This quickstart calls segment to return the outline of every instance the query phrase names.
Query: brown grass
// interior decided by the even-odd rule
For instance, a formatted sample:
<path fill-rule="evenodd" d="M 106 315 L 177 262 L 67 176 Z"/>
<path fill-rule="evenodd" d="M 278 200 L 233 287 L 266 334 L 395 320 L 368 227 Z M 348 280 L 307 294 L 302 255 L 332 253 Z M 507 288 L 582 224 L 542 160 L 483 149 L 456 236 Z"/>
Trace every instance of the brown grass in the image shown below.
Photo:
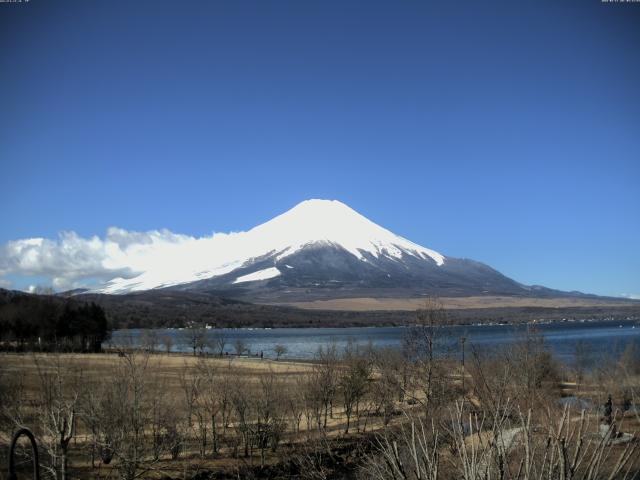
<path fill-rule="evenodd" d="M 439 297 L 439 301 L 447 309 L 492 308 L 515 307 L 535 307 L 558 308 L 608 306 L 629 306 L 629 302 L 624 300 L 607 299 L 575 298 L 570 297 L 560 298 L 534 298 L 491 296 L 476 296 L 472 297 Z M 364 298 L 351 298 L 284 303 L 284 305 L 313 310 L 381 311 L 387 310 L 404 311 L 412 311 L 422 308 L 425 302 L 425 298 Z"/>

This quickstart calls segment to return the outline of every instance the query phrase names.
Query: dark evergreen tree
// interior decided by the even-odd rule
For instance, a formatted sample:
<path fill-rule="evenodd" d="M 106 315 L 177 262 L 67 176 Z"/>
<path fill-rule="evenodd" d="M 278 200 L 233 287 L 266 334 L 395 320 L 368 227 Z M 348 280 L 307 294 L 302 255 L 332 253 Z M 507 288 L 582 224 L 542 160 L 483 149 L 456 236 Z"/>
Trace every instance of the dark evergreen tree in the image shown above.
<path fill-rule="evenodd" d="M 41 295 L 15 294 L 0 305 L 0 347 L 21 350 L 90 351 L 100 351 L 102 343 L 109 338 L 111 329 L 103 308 L 95 303 L 87 304 L 68 299 Z"/>

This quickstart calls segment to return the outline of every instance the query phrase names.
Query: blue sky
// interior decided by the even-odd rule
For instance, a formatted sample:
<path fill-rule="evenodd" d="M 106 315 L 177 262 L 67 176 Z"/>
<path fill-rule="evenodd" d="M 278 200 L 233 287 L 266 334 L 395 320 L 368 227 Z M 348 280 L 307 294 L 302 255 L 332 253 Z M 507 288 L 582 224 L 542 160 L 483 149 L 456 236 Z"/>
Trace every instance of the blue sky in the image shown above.
<path fill-rule="evenodd" d="M 26 3 L 0 3 L 0 206 L 0 243 L 35 237 L 56 239 L 60 231 L 75 232 L 79 237 L 104 236 L 108 226 L 138 231 L 161 229 L 194 236 L 250 228 L 309 198 L 337 198 L 388 229 L 444 254 L 480 260 L 524 283 L 611 295 L 640 293 L 640 4 L 602 3 L 598 0 L 447 2 L 182 1 L 86 2 L 32 0 Z M 48 279 L 13 270 L 3 276 L 18 288 Z"/>

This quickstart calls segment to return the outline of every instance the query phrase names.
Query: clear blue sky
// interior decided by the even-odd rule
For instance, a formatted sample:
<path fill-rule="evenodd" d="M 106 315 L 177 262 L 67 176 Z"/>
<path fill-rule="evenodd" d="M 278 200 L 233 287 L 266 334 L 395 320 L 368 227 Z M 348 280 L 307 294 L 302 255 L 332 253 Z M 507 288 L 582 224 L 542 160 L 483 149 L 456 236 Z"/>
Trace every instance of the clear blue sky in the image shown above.
<path fill-rule="evenodd" d="M 102 236 L 110 225 L 138 231 L 163 228 L 190 235 L 250 228 L 308 198 L 337 198 L 376 222 L 416 242 L 448 255 L 477 259 L 524 283 L 604 294 L 640 294 L 640 4 L 602 3 L 598 0 L 345 2 L 341 1 L 64 1 L 32 0 L 26 3 L 0 3 L 0 244 L 27 237 L 55 238 L 62 230 Z"/>

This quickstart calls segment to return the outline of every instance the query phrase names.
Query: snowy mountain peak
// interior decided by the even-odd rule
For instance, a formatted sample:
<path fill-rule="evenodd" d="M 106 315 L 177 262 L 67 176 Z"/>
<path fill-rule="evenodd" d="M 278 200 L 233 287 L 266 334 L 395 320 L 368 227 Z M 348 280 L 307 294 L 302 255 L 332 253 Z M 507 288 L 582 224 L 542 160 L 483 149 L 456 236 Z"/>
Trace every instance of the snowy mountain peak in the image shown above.
<path fill-rule="evenodd" d="M 272 239 L 275 249 L 282 252 L 279 259 L 307 245 L 320 242 L 326 242 L 343 248 L 359 258 L 363 258 L 363 254 L 367 252 L 375 256 L 384 255 L 400 259 L 404 253 L 423 258 L 429 257 L 439 265 L 444 263 L 445 257 L 434 251 L 423 247 L 394 234 L 372 222 L 340 201 L 312 199 L 300 203 L 288 211 L 247 232 L 265 239 Z"/>
<path fill-rule="evenodd" d="M 276 263 L 309 247 L 329 245 L 343 250 L 361 260 L 385 258 L 400 261 L 407 256 L 439 267 L 445 263 L 445 257 L 439 253 L 416 244 L 377 225 L 343 203 L 335 200 L 312 199 L 304 201 L 282 214 L 246 232 L 219 234 L 203 238 L 188 238 L 183 241 L 159 245 L 151 244 L 143 256 L 146 260 L 142 266 L 133 266 L 132 270 L 139 274 L 130 279 L 116 278 L 97 291 L 104 293 L 123 293 L 188 283 L 208 279 L 238 272 L 233 284 L 265 280 L 279 275 L 280 271 L 275 267 Z M 271 267 L 253 274 L 250 267 L 260 261 L 262 265 L 267 260 L 271 261 Z"/>
<path fill-rule="evenodd" d="M 369 220 L 345 204 L 337 200 L 317 199 L 309 199 L 299 203 L 286 212 L 274 218 L 272 221 L 281 218 L 288 218 L 294 221 L 302 221 L 314 218 L 319 221 L 326 220 L 330 220 L 332 216 L 338 216 L 343 218 L 360 219 L 370 222 Z"/>

